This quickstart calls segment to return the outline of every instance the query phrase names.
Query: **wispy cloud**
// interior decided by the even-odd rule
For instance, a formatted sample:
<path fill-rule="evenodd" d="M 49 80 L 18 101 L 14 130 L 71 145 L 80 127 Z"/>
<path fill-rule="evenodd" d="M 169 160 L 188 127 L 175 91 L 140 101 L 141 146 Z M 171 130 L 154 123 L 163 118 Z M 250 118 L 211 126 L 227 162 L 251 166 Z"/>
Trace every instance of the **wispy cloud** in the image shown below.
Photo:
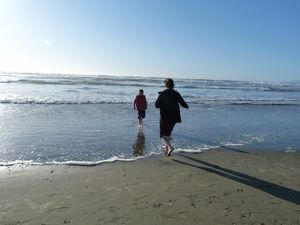
<path fill-rule="evenodd" d="M 55 45 L 47 38 L 46 37 L 43 41 L 43 44 L 47 46 L 53 47 Z"/>

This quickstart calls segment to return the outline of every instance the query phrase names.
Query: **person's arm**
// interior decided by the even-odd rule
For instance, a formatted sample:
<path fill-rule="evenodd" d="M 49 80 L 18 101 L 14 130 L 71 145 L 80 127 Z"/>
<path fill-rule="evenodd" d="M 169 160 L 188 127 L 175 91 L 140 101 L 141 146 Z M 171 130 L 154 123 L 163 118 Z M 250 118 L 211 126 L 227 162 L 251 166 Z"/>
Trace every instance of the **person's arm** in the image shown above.
<path fill-rule="evenodd" d="M 181 93 L 176 92 L 178 93 L 178 101 L 180 105 L 184 108 L 189 108 L 188 104 L 186 103 L 180 94 Z"/>
<path fill-rule="evenodd" d="M 159 95 L 156 101 L 155 102 L 155 106 L 156 108 L 160 108 L 160 92 Z"/>
<path fill-rule="evenodd" d="M 147 101 L 145 96 L 145 111 L 147 108 Z"/>
<path fill-rule="evenodd" d="M 136 97 L 133 104 L 134 108 L 135 111 L 136 108 Z"/>

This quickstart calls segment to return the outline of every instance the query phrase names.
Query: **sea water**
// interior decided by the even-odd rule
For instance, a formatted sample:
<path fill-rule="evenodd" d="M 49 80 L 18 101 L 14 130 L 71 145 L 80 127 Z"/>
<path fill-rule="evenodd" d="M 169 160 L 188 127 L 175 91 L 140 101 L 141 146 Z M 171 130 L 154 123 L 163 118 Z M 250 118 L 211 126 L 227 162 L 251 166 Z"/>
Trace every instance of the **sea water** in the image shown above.
<path fill-rule="evenodd" d="M 159 91 L 164 89 L 163 78 L 72 75 L 56 74 L 34 74 L 0 73 L 0 165 L 27 164 L 68 164 L 91 165 L 118 160 L 130 161 L 139 158 L 162 154 L 162 143 L 159 137 L 159 110 L 153 106 Z M 175 79 L 175 89 L 180 92 L 189 105 L 191 109 L 181 109 L 183 122 L 176 125 L 172 135 L 175 149 L 175 153 L 180 151 L 197 153 L 206 150 L 221 148 L 230 151 L 244 153 L 248 150 L 287 151 L 300 151 L 300 82 L 292 82 L 276 83 L 193 79 Z M 133 110 L 133 101 L 140 88 L 144 89 L 149 105 L 142 128 L 137 126 L 137 112 Z"/>

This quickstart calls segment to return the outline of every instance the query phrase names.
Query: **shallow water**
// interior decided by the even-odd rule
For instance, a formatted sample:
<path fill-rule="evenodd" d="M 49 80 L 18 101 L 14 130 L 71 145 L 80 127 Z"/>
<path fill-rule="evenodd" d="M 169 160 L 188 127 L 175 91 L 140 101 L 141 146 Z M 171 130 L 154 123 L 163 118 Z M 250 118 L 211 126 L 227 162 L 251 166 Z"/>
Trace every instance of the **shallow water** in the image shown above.
<path fill-rule="evenodd" d="M 159 91 L 163 90 L 163 78 L 126 77 L 49 74 L 0 73 L 0 165 L 9 165 L 17 163 L 59 163 L 93 165 L 104 161 L 127 160 L 135 160 L 136 156 L 145 157 L 157 154 L 162 154 L 161 143 L 159 136 L 159 111 L 153 107 Z M 260 83 L 256 82 L 196 79 L 175 79 L 175 87 L 189 104 L 191 109 L 182 110 L 183 123 L 177 124 L 173 132 L 173 141 L 176 151 L 197 152 L 221 147 L 228 150 L 242 152 L 246 149 L 253 149 L 277 151 L 298 151 L 300 147 L 300 82 L 270 83 Z M 149 105 L 143 128 L 137 128 L 137 116 L 133 108 L 133 101 L 140 88 L 144 89 Z"/>
<path fill-rule="evenodd" d="M 46 104 L 0 104 L 0 136 L 1 140 L 0 147 L 0 165 L 7 165 L 17 163 L 55 163 L 96 164 L 103 161 L 126 160 L 135 160 L 135 148 L 138 144 L 143 157 L 155 154 L 162 154 L 161 143 L 159 136 L 159 112 L 151 102 L 148 108 L 143 128 L 137 128 L 137 116 L 132 104 L 60 104 L 56 105 Z M 300 151 L 300 106 L 222 105 L 210 105 L 190 104 L 190 109 L 182 109 L 182 115 L 183 123 L 177 124 L 173 132 L 173 141 L 176 151 L 198 152 L 221 147 L 229 150 L 242 151 L 246 149 L 253 149 L 277 151 Z"/>

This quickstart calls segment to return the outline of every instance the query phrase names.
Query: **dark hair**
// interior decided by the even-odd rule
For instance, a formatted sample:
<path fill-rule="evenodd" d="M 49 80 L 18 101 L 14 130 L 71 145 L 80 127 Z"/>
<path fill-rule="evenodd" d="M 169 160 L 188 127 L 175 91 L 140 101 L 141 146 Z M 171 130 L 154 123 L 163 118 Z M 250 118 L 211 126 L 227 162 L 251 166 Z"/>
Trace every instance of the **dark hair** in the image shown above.
<path fill-rule="evenodd" d="M 173 89 L 174 87 L 174 83 L 173 79 L 169 78 L 167 78 L 167 80 L 166 78 L 164 82 L 166 87 L 170 89 Z"/>
<path fill-rule="evenodd" d="M 144 92 L 143 89 L 140 89 L 139 92 Z"/>

